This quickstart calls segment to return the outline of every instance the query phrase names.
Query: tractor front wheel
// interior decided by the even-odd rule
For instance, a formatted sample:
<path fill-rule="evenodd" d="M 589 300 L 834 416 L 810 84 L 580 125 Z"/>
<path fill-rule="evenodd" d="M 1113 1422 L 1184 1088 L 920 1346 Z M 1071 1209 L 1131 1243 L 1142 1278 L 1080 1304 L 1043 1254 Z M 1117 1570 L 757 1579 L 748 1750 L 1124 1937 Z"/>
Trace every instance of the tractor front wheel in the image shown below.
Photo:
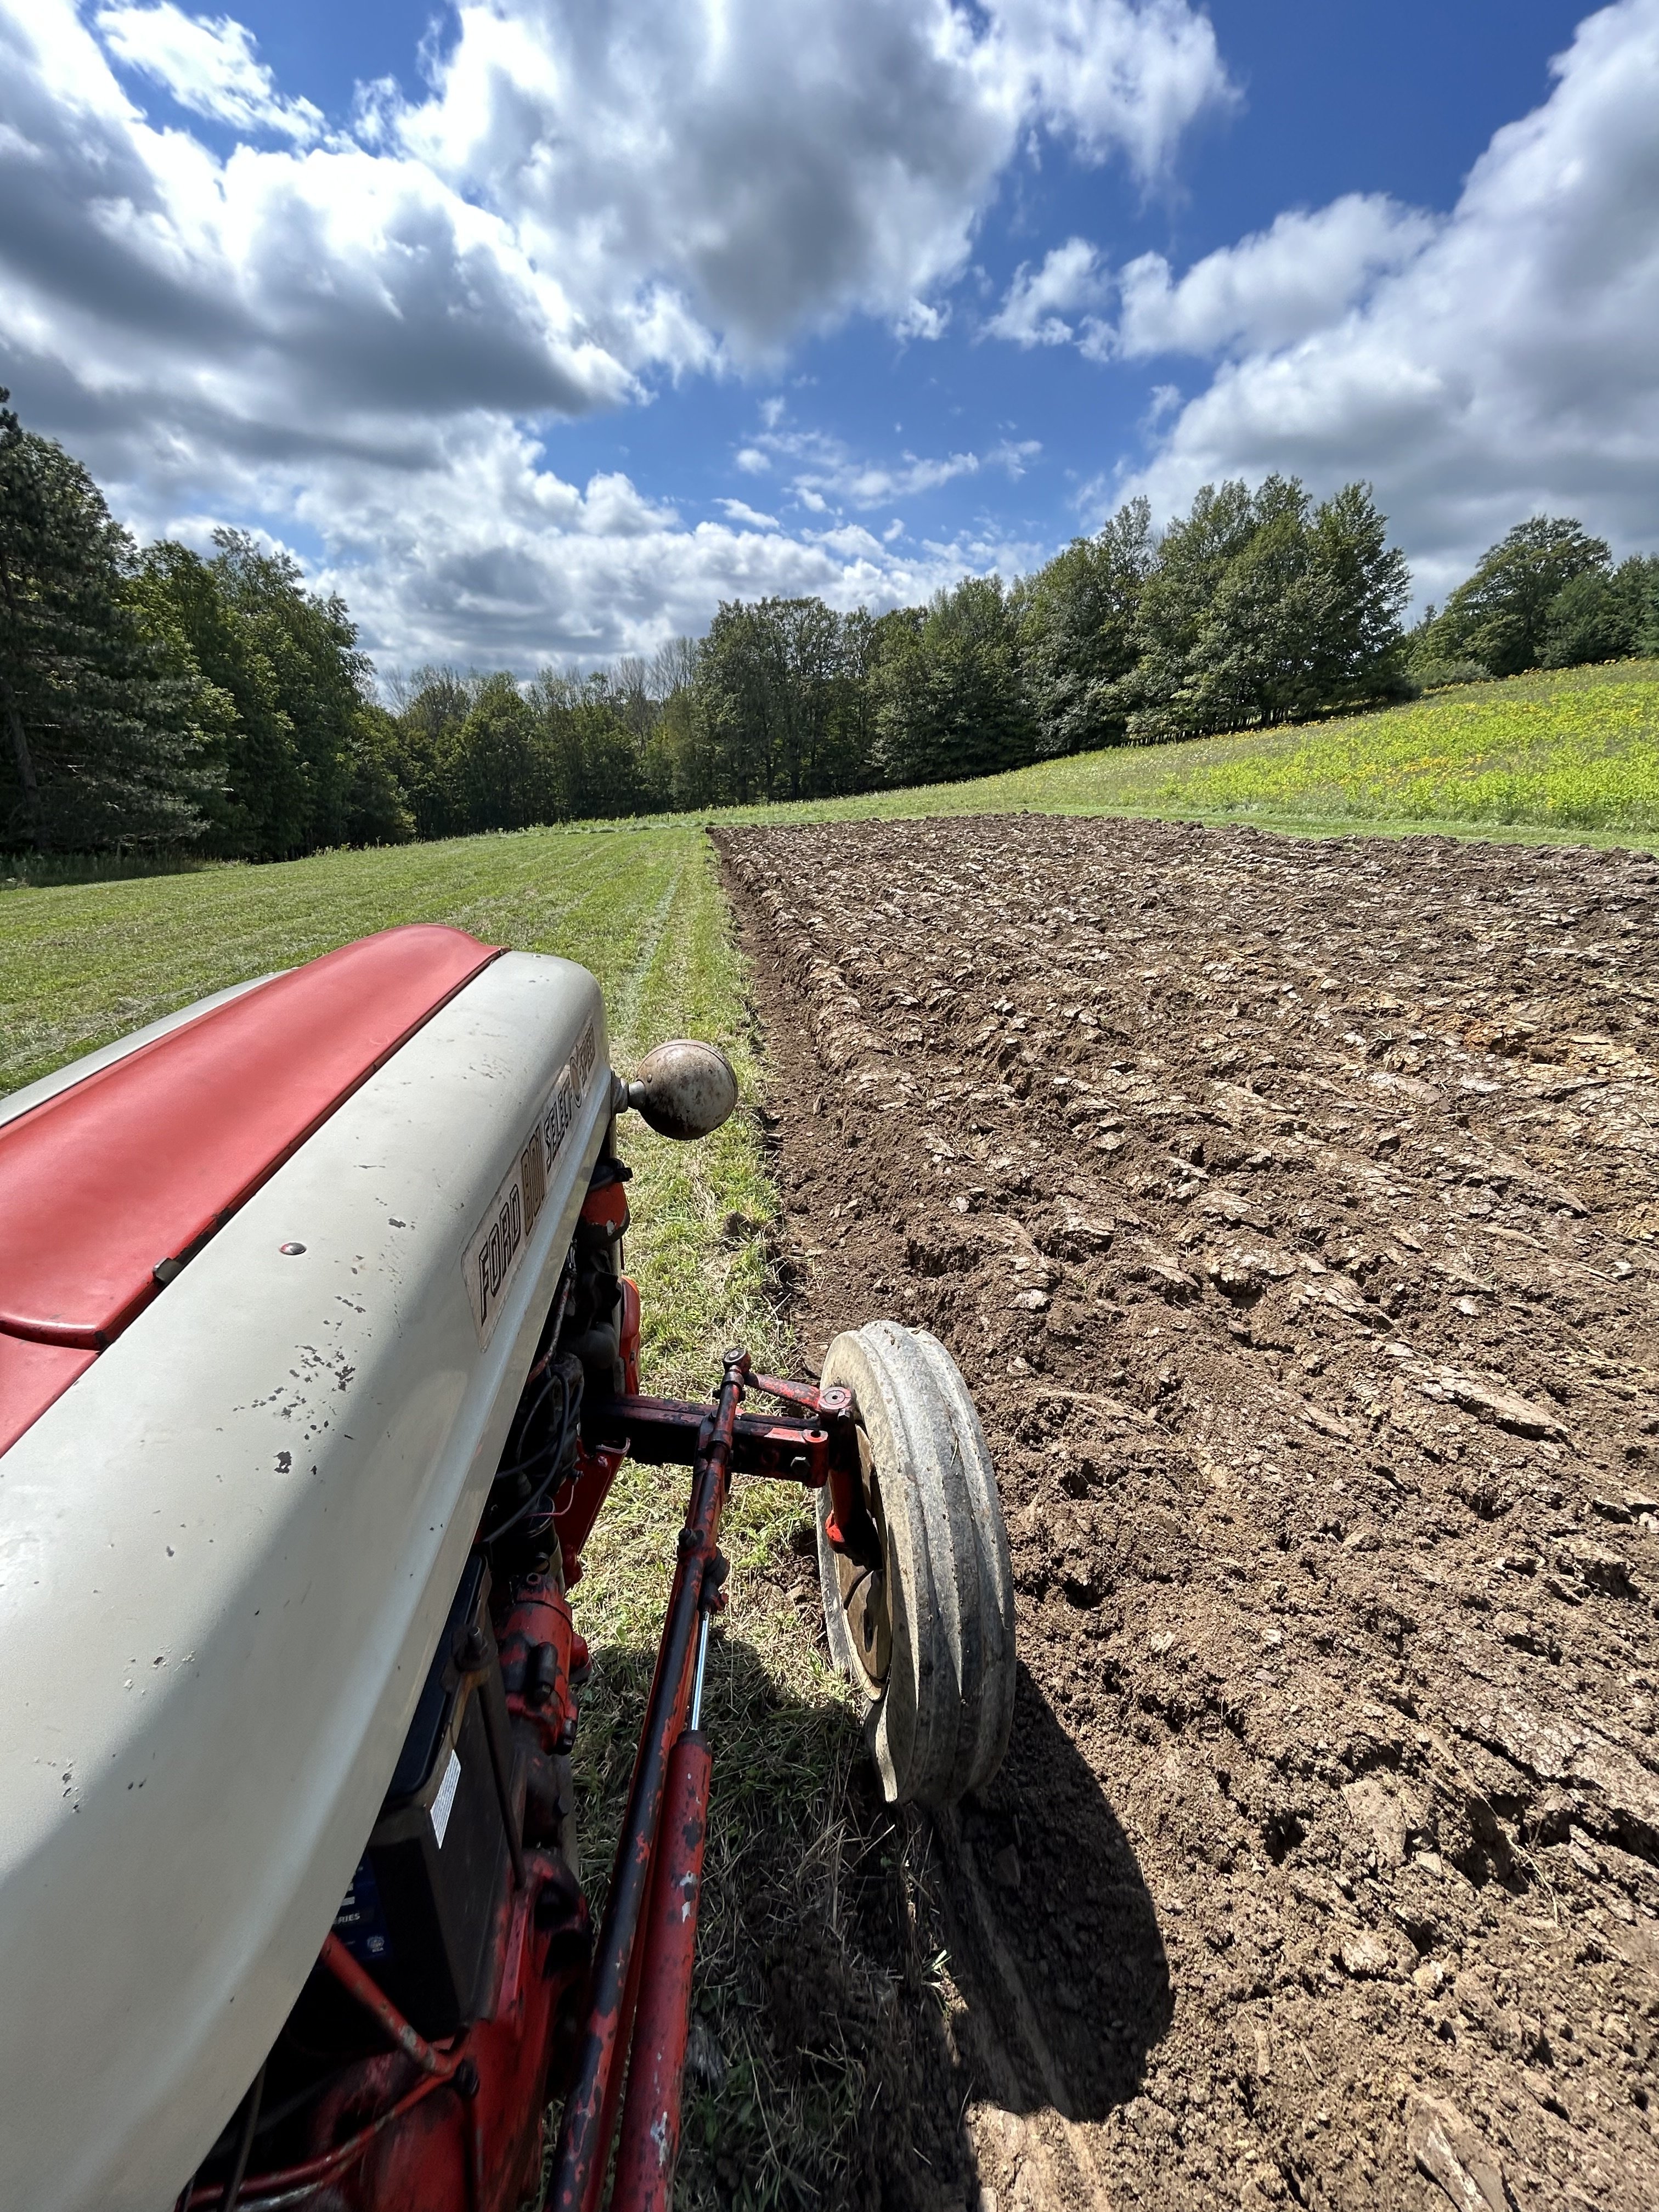
<path fill-rule="evenodd" d="M 822 1383 L 852 1389 L 859 1418 L 865 1504 L 875 1528 L 879 1565 L 831 1543 L 828 1492 L 818 1494 L 817 1551 L 831 1655 L 866 1699 L 866 1735 L 888 1800 L 941 1807 L 988 1782 L 1003 1758 L 1012 1723 L 1015 1673 L 1012 1582 L 1006 1527 L 985 1436 L 958 1369 L 933 1336 L 881 1320 L 834 1339 L 823 1367 Z"/>

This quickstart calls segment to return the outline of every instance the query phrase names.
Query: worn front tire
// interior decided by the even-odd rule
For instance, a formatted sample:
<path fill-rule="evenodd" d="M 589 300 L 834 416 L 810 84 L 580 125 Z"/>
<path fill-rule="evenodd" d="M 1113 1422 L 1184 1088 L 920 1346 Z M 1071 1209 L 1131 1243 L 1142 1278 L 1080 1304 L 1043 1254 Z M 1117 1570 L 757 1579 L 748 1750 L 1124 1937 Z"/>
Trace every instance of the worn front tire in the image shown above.
<path fill-rule="evenodd" d="M 866 1736 L 889 1801 L 941 1807 L 985 1784 L 1001 1763 L 1012 1723 L 1015 1666 L 1012 1568 L 996 1481 L 983 1431 L 956 1364 L 935 1338 L 888 1320 L 837 1336 L 824 1359 L 822 1383 L 852 1389 L 866 1441 L 865 1499 L 878 1529 L 883 1566 L 871 1571 L 836 1550 L 828 1535 L 829 1492 L 818 1494 L 817 1549 L 830 1647 L 838 1664 L 866 1698 Z"/>

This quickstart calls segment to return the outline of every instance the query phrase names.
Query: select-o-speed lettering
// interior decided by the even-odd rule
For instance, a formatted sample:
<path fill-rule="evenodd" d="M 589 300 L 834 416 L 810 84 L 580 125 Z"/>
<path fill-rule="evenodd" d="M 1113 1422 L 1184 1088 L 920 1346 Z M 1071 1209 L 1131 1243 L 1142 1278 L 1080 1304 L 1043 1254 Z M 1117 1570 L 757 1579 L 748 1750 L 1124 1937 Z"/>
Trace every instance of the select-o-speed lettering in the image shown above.
<path fill-rule="evenodd" d="M 469 1247 L 464 1265 L 481 1341 L 487 1343 L 526 1243 L 533 1233 L 552 1179 L 552 1172 L 587 1089 L 598 1057 L 594 1024 L 587 1024 L 525 1137 L 517 1159 Z"/>

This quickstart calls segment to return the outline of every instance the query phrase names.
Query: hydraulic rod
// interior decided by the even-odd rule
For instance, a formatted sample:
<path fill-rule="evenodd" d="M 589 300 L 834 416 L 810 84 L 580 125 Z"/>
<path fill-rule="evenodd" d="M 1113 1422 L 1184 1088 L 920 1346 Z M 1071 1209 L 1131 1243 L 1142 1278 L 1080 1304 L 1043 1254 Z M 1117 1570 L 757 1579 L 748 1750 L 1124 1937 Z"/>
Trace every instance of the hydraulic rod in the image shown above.
<path fill-rule="evenodd" d="M 682 1735 L 671 1758 L 647 1923 L 639 2001 L 613 2196 L 613 2212 L 670 2212 L 680 2136 L 682 2082 L 690 2023 L 690 1990 L 698 1919 L 712 1761 L 707 1738 L 699 1729 Z"/>
<path fill-rule="evenodd" d="M 649 1887 L 671 1753 L 683 1728 L 705 1576 L 714 1559 L 719 1525 L 729 1482 L 734 1433 L 750 1362 L 746 1352 L 727 1351 L 716 1405 L 695 1463 L 689 1510 L 682 1532 L 668 1610 L 590 1984 L 590 2002 L 580 2063 L 564 2109 L 548 2202 L 553 2212 L 593 2212 L 603 2185 L 638 1980 L 636 1940 Z"/>

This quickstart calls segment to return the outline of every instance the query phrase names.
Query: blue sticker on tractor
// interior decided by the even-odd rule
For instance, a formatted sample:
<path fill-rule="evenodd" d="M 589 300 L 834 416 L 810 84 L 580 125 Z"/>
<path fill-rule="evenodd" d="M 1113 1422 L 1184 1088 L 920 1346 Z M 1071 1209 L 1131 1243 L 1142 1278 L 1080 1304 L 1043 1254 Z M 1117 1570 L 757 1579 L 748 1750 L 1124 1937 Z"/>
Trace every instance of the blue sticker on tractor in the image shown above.
<path fill-rule="evenodd" d="M 362 1965 L 386 1962 L 393 1954 L 378 1886 L 370 1861 L 366 1856 L 358 1865 L 334 1920 L 334 1930 L 350 1954 Z"/>

